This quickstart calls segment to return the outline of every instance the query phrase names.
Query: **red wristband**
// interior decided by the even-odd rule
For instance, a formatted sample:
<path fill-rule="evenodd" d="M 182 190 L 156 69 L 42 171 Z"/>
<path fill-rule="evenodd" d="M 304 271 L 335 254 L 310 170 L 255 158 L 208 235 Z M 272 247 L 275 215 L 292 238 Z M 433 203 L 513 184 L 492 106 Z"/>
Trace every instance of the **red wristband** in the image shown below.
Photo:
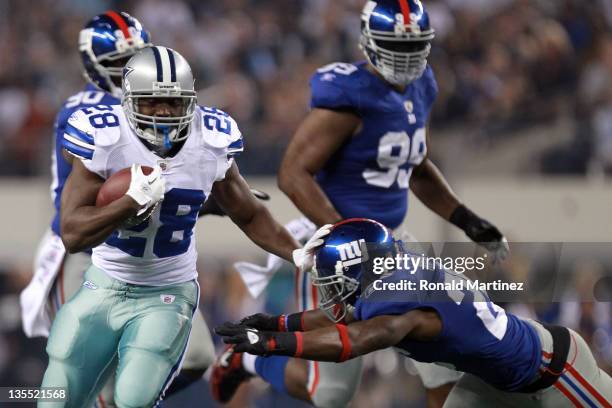
<path fill-rule="evenodd" d="M 340 324 L 336 324 L 335 326 L 338 331 L 339 335 L 342 345 L 342 351 L 339 357 L 338 362 L 343 362 L 350 358 L 351 353 L 352 349 L 348 333 L 348 329 L 346 325 Z"/>
<path fill-rule="evenodd" d="M 285 314 L 281 314 L 278 319 L 278 331 L 283 332 L 287 332 L 287 317 Z"/>
<path fill-rule="evenodd" d="M 302 332 L 293 332 L 295 336 L 296 340 L 296 349 L 294 357 L 298 358 L 301 357 L 303 350 L 303 336 Z"/>

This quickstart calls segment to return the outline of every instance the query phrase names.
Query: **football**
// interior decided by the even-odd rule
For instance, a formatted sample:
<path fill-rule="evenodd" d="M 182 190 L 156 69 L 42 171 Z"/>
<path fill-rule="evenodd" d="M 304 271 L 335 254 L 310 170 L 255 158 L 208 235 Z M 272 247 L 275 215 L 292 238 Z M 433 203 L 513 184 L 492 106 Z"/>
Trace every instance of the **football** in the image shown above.
<path fill-rule="evenodd" d="M 131 179 L 131 171 L 129 167 L 115 173 L 105 181 L 98 192 L 96 200 L 96 206 L 99 207 L 105 206 L 114 201 L 122 197 L 128 190 Z M 143 173 L 146 175 L 150 174 L 153 170 L 153 168 L 146 166 L 142 166 Z"/>

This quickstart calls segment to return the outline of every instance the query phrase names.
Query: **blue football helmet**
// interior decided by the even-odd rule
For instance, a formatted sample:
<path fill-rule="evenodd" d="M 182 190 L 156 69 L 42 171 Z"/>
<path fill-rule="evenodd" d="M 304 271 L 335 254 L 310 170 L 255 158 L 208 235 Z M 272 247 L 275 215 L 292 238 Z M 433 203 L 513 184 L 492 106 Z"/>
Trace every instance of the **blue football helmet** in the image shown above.
<path fill-rule="evenodd" d="M 429 17 L 420 0 L 376 0 L 367 2 L 361 14 L 361 30 L 360 47 L 371 64 L 390 84 L 404 86 L 417 79 L 422 75 L 427 65 L 427 60 L 431 47 L 431 42 L 435 34 L 430 25 Z"/>
<path fill-rule="evenodd" d="M 325 237 L 324 243 L 315 253 L 315 260 L 312 272 L 312 284 L 319 289 L 319 306 L 333 322 L 342 321 L 347 313 L 347 305 L 353 305 L 360 293 L 360 283 L 362 272 L 362 249 L 366 244 L 388 245 L 392 252 L 395 248 L 396 243 L 390 230 L 380 223 L 370 219 L 362 218 L 355 218 L 342 221 L 334 225 L 329 235 Z"/>
<path fill-rule="evenodd" d="M 137 19 L 124 12 L 107 11 L 106 13 L 95 16 L 81 31 L 79 37 L 79 49 L 85 70 L 84 74 L 87 80 L 103 90 L 110 93 L 117 98 L 121 98 L 121 83 L 123 67 L 130 57 L 143 48 L 151 46 L 149 33 L 145 30 Z"/>

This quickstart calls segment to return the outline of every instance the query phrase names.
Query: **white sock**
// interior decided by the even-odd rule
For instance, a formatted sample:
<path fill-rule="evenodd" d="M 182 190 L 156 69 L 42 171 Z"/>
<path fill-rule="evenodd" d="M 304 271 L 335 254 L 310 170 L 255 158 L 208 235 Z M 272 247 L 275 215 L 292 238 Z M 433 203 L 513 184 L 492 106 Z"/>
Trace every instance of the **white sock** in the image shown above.
<path fill-rule="evenodd" d="M 251 374 L 256 375 L 257 375 L 257 373 L 255 367 L 255 363 L 256 359 L 258 356 L 247 353 L 243 353 L 242 358 L 242 363 L 245 370 Z"/>

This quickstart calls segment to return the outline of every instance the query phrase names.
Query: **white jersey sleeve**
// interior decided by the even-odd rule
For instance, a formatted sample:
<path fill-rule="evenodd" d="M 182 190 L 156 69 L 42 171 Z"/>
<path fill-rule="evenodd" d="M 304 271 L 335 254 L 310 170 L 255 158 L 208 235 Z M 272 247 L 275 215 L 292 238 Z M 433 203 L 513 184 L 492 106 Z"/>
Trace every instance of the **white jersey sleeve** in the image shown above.
<path fill-rule="evenodd" d="M 215 176 L 215 181 L 223 180 L 227 171 L 232 165 L 234 157 L 240 154 L 244 149 L 242 135 L 235 120 L 228 113 L 216 108 L 200 107 L 202 116 L 203 128 L 202 126 L 204 142 L 208 150 L 215 154 L 217 158 L 217 170 Z"/>
<path fill-rule="evenodd" d="M 67 152 L 80 159 L 87 169 L 105 179 L 109 177 L 107 165 L 108 159 L 114 144 L 119 140 L 120 135 L 119 118 L 113 111 L 113 107 L 105 105 L 98 105 L 74 112 L 68 120 L 63 136 L 62 145 Z"/>

